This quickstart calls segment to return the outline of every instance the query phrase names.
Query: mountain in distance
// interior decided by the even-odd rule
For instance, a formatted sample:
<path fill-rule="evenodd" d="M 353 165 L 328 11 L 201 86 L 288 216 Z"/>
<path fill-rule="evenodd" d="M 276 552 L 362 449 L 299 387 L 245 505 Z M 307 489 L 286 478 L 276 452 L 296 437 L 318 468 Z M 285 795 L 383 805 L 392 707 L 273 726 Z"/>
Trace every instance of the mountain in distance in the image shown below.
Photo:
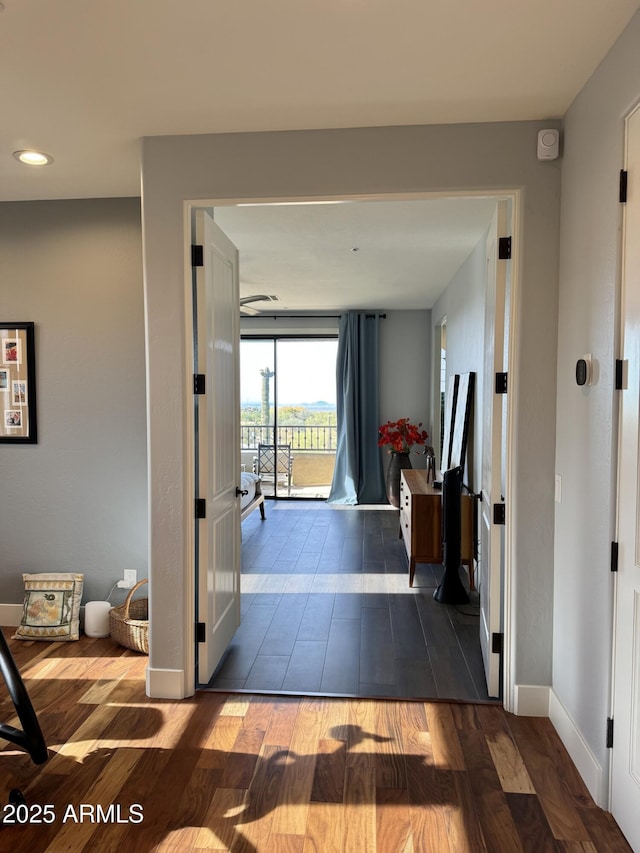
<path fill-rule="evenodd" d="M 309 403 L 303 402 L 280 402 L 279 406 L 296 407 L 312 410 L 336 410 L 336 404 L 321 400 Z M 260 408 L 261 404 L 259 401 L 243 401 L 241 405 L 244 408 Z"/>

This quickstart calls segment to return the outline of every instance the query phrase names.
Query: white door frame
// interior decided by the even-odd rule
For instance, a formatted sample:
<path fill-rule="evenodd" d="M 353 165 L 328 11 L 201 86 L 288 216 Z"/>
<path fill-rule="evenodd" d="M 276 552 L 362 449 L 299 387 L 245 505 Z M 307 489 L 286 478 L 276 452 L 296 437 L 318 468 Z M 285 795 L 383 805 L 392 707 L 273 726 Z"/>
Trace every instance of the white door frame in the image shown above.
<path fill-rule="evenodd" d="M 195 209 L 248 204 L 308 203 L 350 201 L 395 201 L 446 198 L 463 198 L 484 197 L 509 200 L 511 213 L 510 230 L 512 238 L 511 293 L 509 316 L 509 391 L 507 398 L 506 452 L 506 490 L 505 565 L 503 595 L 504 618 L 503 671 L 503 707 L 509 712 L 515 711 L 515 662 L 516 612 L 512 576 L 514 539 L 512 535 L 514 517 L 511 497 L 516 493 L 512 460 L 514 429 L 514 400 L 517 393 L 518 357 L 518 334 L 517 321 L 520 292 L 519 284 L 522 259 L 521 247 L 522 243 L 521 218 L 522 192 L 514 188 L 510 189 L 468 192 L 456 191 L 451 192 L 372 194 L 320 196 L 285 196 L 266 198 L 225 198 L 184 200 L 183 205 L 183 218 L 186 388 L 192 385 L 192 354 L 190 347 L 193 336 L 191 300 L 191 230 L 192 213 Z M 193 414 L 187 405 L 185 415 L 185 455 L 186 465 L 184 517 L 187 521 L 185 535 L 185 559 L 183 574 L 185 611 L 184 664 L 184 696 L 192 696 L 196 689 L 194 628 L 196 619 L 195 602 L 195 563 L 193 526 L 190 522 L 193 514 L 192 498 L 194 493 L 194 431 Z"/>

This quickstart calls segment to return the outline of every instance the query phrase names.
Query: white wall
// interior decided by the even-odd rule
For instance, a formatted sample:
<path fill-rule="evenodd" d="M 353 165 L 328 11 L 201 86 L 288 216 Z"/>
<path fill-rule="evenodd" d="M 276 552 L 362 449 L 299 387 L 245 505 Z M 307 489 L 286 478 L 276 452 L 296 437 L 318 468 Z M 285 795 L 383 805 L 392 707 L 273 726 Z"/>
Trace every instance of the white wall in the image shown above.
<path fill-rule="evenodd" d="M 604 732 L 610 698 L 613 579 L 609 570 L 610 543 L 614 538 L 617 394 L 614 390 L 614 369 L 619 331 L 619 251 L 621 206 L 618 202 L 618 176 L 623 164 L 623 118 L 640 99 L 640 13 L 636 15 L 571 107 L 564 120 L 563 137 L 557 413 L 556 471 L 562 478 L 562 500 L 555 508 L 553 689 L 556 697 L 585 740 L 605 786 L 608 761 Z M 592 353 L 596 364 L 597 381 L 590 387 L 579 388 L 575 381 L 575 361 L 585 353 Z"/>
<path fill-rule="evenodd" d="M 447 360 L 447 376 L 471 372 L 475 372 L 475 386 L 473 416 L 467 453 L 465 481 L 474 492 L 480 492 L 481 486 L 482 440 L 482 416 L 484 349 L 485 302 L 487 281 L 486 272 L 486 238 L 483 237 L 460 268 L 432 310 L 434 324 L 439 325 L 446 316 Z"/>
<path fill-rule="evenodd" d="M 513 678 L 525 684 L 551 684 L 553 478 L 554 456 L 559 164 L 536 161 L 537 131 L 553 122 L 529 122 L 162 137 L 146 138 L 142 143 L 144 255 L 147 326 L 152 587 L 150 689 L 189 691 L 193 675 L 190 658 L 193 642 L 189 551 L 184 532 L 190 519 L 184 414 L 188 398 L 185 298 L 185 200 L 253 200 L 418 193 L 443 191 L 476 192 L 514 188 L 522 192 L 522 233 L 515 236 L 521 259 L 515 309 L 520 322 L 512 375 L 515 432 L 513 446 L 515 485 L 512 496 L 514 586 L 512 608 L 516 639 L 512 660 Z"/>
<path fill-rule="evenodd" d="M 137 569 L 139 577 L 147 575 L 147 494 L 144 336 L 140 199 L 0 203 L 1 321 L 35 321 L 38 444 L 19 446 L 0 444 L 1 489 L 0 494 L 0 603 L 9 604 L 22 602 L 22 572 L 66 571 L 85 572 L 85 600 L 105 597 L 125 568 Z M 119 591 L 112 599 L 117 604 L 123 594 Z"/>

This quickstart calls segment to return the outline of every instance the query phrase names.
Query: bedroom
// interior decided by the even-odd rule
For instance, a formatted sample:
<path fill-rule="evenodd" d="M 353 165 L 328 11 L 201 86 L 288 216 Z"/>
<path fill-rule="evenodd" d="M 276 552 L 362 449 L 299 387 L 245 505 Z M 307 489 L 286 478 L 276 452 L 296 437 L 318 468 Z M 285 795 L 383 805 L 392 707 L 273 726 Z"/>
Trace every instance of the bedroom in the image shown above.
<path fill-rule="evenodd" d="M 427 423 L 434 443 L 439 444 L 439 415 L 434 416 L 435 432 L 431 426 L 431 410 L 439 411 L 439 389 L 434 386 L 434 369 L 440 369 L 440 349 L 431 345 L 441 330 L 432 328 L 430 305 L 439 319 L 448 312 L 449 331 L 455 350 L 448 355 L 455 370 L 482 370 L 486 276 L 485 239 L 495 205 L 494 199 L 456 199 L 368 202 L 334 205 L 292 205 L 216 207 L 213 218 L 240 249 L 241 298 L 254 293 L 282 294 L 277 302 L 252 302 L 252 316 L 243 319 L 243 347 L 251 346 L 261 353 L 250 360 L 258 383 L 258 366 L 275 363 L 268 336 L 337 332 L 337 309 L 361 304 L 365 309 L 382 304 L 386 318 L 380 322 L 380 422 L 403 416 Z M 225 684 L 244 685 L 238 674 L 248 675 L 247 653 L 232 643 L 232 651 L 242 663 L 226 662 L 222 672 Z M 469 667 L 448 624 L 453 649 L 448 671 L 464 670 L 465 688 L 459 696 L 478 697 L 469 679 Z M 471 483 L 480 481 L 481 423 L 473 430 Z M 266 660 L 267 644 L 255 663 L 280 667 L 291 650 L 283 639 L 270 645 L 281 652 L 278 661 Z M 283 399 L 287 401 L 288 376 L 285 345 L 277 376 L 282 375 Z M 247 684 L 276 685 L 279 681 L 263 677 L 254 670 Z M 282 566 L 294 566 L 297 552 L 288 555 L 283 547 L 278 558 Z M 315 318 L 306 316 L 321 292 L 322 303 Z M 296 472 L 306 459 L 304 450 L 295 454 Z M 256 450 L 247 449 L 242 458 L 248 468 Z M 273 400 L 275 377 L 269 376 L 266 388 Z M 462 690 L 440 673 L 450 691 Z M 424 468 L 424 457 L 415 456 L 413 465 Z M 319 634 L 312 628 L 303 628 L 301 636 Z M 397 673 L 386 673 L 386 681 L 397 679 Z M 257 566 L 268 561 L 254 554 Z M 247 635 L 250 629 L 241 626 L 239 636 Z M 396 553 L 387 557 L 392 562 L 402 556 Z M 407 650 L 398 652 L 401 658 L 412 654 Z M 292 685 L 289 675 L 279 683 Z M 422 640 L 425 661 L 430 660 Z M 479 380 L 478 413 L 482 384 Z M 251 647 L 257 642 L 252 632 Z M 260 397 L 255 384 L 254 398 Z M 450 292 L 442 293 L 451 282 Z"/>

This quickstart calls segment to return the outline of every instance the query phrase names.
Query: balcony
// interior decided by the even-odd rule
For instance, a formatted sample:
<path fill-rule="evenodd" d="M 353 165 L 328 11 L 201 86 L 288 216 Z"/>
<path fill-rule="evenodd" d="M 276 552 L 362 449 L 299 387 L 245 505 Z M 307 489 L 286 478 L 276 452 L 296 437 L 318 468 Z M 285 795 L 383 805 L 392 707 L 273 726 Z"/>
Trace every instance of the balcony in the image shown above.
<path fill-rule="evenodd" d="M 287 444 L 291 446 L 293 462 L 290 497 L 302 497 L 324 499 L 328 497 L 333 476 L 337 439 L 337 426 L 320 425 L 306 426 L 284 425 L 277 428 L 277 441 L 280 445 Z M 241 460 L 244 470 L 251 471 L 257 452 L 258 443 L 273 444 L 274 434 L 274 426 L 251 424 L 241 426 Z M 268 496 L 274 496 L 274 483 L 266 480 L 263 484 L 263 493 Z M 289 489 L 280 485 L 277 492 L 279 496 L 289 496 Z"/>

